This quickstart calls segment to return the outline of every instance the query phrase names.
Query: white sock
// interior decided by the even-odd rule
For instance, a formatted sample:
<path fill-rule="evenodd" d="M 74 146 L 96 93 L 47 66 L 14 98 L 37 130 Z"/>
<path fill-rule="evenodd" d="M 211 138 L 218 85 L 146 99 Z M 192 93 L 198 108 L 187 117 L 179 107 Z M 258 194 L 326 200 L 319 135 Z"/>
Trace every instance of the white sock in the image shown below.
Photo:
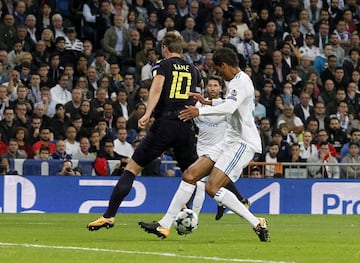
<path fill-rule="evenodd" d="M 236 197 L 233 193 L 223 187 L 221 187 L 218 191 L 213 198 L 213 199 L 219 203 L 221 203 L 235 213 L 241 216 L 247 220 L 252 227 L 256 227 L 259 223 L 259 219 L 252 214 Z"/>
<path fill-rule="evenodd" d="M 205 199 L 205 183 L 200 181 L 198 181 L 196 185 L 196 189 L 194 198 L 193 203 L 192 209 L 198 216 L 200 212 L 203 205 L 203 203 Z"/>
<path fill-rule="evenodd" d="M 159 221 L 159 223 L 162 227 L 170 229 L 176 217 L 176 216 L 181 210 L 191 197 L 195 189 L 195 185 L 190 184 L 184 181 L 181 181 L 177 191 L 173 197 L 173 198 L 166 213 L 163 218 Z"/>

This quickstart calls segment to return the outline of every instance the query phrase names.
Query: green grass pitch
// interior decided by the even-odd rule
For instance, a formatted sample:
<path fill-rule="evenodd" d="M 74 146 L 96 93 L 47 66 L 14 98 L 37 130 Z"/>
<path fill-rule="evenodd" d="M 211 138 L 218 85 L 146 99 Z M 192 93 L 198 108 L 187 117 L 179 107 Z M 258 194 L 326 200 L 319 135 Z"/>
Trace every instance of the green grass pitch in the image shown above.
<path fill-rule="evenodd" d="M 153 235 L 145 233 L 136 223 L 141 220 L 148 221 L 160 219 L 161 214 L 118 214 L 115 228 L 91 232 L 86 229 L 86 224 L 100 216 L 97 214 L 0 214 L 0 262 L 7 263 L 18 262 L 35 263 L 85 263 L 100 262 L 109 263 L 114 262 L 143 263 L 226 262 L 241 262 L 264 263 L 297 262 L 315 263 L 330 262 L 360 262 L 360 219 L 358 215 L 345 216 L 337 215 L 263 215 L 268 219 L 271 238 L 271 242 L 262 244 L 246 222 L 235 215 L 226 214 L 220 221 L 214 221 L 214 214 L 201 214 L 199 218 L 199 228 L 192 234 L 185 236 L 178 236 L 174 229 L 167 239 L 162 240 Z"/>

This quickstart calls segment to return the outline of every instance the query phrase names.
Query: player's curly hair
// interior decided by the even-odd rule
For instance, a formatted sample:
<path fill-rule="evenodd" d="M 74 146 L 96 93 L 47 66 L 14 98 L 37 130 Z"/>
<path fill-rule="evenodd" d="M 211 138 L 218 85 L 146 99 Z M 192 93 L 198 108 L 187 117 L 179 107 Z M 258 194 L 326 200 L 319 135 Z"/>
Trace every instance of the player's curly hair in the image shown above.
<path fill-rule="evenodd" d="M 215 51 L 213 55 L 213 61 L 215 66 L 221 66 L 221 64 L 225 63 L 232 67 L 239 67 L 239 61 L 237 55 L 232 49 L 226 47 Z"/>

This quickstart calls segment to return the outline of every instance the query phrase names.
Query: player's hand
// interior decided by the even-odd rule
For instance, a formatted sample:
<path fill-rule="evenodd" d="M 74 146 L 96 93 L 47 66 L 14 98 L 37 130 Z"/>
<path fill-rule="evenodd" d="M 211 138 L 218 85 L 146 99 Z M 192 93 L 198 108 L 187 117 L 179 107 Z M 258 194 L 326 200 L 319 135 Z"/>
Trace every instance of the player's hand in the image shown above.
<path fill-rule="evenodd" d="M 138 127 L 142 129 L 145 129 L 150 120 L 150 115 L 148 115 L 145 113 L 138 121 Z"/>
<path fill-rule="evenodd" d="M 211 101 L 208 100 L 203 97 L 200 93 L 190 92 L 188 94 L 189 96 L 193 96 L 195 100 L 199 101 L 201 104 L 206 105 L 211 105 Z"/>
<path fill-rule="evenodd" d="M 197 108 L 193 106 L 184 106 L 187 107 L 183 110 L 179 112 L 181 113 L 178 115 L 179 119 L 185 122 L 189 120 L 198 116 L 199 116 L 199 112 L 198 108 Z"/>

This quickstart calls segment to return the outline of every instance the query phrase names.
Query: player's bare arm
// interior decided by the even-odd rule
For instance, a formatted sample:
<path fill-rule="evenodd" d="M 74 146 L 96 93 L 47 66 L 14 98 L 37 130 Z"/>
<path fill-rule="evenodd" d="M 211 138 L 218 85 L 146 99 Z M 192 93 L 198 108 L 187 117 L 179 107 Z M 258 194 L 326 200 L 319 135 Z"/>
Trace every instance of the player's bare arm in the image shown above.
<path fill-rule="evenodd" d="M 148 103 L 145 114 L 140 118 L 138 122 L 138 126 L 143 129 L 144 128 L 145 128 L 149 121 L 152 113 L 158 102 L 162 91 L 163 85 L 165 78 L 163 75 L 157 75 L 153 80 L 149 93 L 149 98 Z"/>
<path fill-rule="evenodd" d="M 187 93 L 190 95 L 188 96 L 193 96 L 195 100 L 199 101 L 201 104 L 206 105 L 210 105 L 211 107 L 212 103 L 212 100 L 210 99 L 206 99 L 199 93 L 191 92 Z"/>
<path fill-rule="evenodd" d="M 180 111 L 179 118 L 181 120 L 185 122 L 194 118 L 198 116 L 199 116 L 199 109 L 197 107 L 191 106 L 185 106 L 186 108 L 184 110 Z"/>

